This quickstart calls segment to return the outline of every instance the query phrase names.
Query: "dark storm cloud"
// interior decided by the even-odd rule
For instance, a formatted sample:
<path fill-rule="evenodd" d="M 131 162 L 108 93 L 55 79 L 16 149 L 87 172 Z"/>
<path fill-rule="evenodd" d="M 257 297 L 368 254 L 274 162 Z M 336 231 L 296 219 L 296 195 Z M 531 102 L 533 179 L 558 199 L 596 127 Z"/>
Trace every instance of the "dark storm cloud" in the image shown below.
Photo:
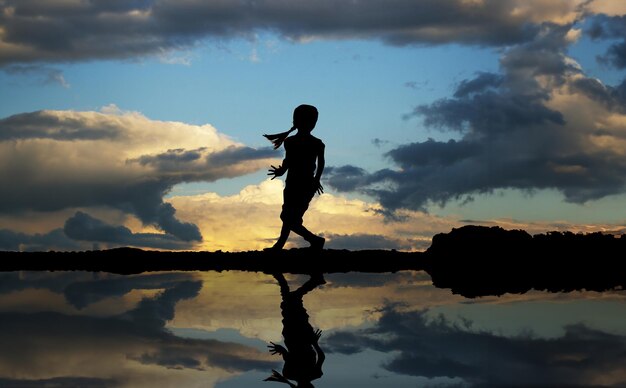
<path fill-rule="evenodd" d="M 482 72 L 477 75 L 474 79 L 464 80 L 458 85 L 454 94 L 454 97 L 460 98 L 465 97 L 471 94 L 482 92 L 488 88 L 496 88 L 501 85 L 504 80 L 504 77 L 498 74 L 491 73 L 487 72 Z"/>
<path fill-rule="evenodd" d="M 242 146 L 230 146 L 222 150 L 210 152 L 206 147 L 193 150 L 177 149 L 172 149 L 162 153 L 154 155 L 144 155 L 138 158 L 128 161 L 131 163 L 136 162 L 144 166 L 148 166 L 153 167 L 161 172 L 180 172 L 188 174 L 188 179 L 193 179 L 193 177 L 199 173 L 204 175 L 208 175 L 213 171 L 216 179 L 223 175 L 224 169 L 242 162 L 243 161 L 251 161 L 276 157 L 275 151 L 270 147 L 258 149 Z"/>
<path fill-rule="evenodd" d="M 66 88 L 71 87 L 66 81 L 61 70 L 45 66 L 29 64 L 31 65 L 11 65 L 4 68 L 4 69 L 8 74 L 17 75 L 27 75 L 29 76 L 33 75 L 38 78 L 40 83 L 44 85 L 57 84 Z"/>
<path fill-rule="evenodd" d="M 609 110 L 626 114 L 626 80 L 622 81 L 619 85 L 615 86 L 606 85 L 594 78 L 582 78 L 572 82 L 571 87 L 575 92 L 579 92 L 590 98 L 590 99 L 602 104 Z"/>
<path fill-rule="evenodd" d="M 431 127 L 446 128 L 461 131 L 467 128 L 475 128 L 483 135 L 489 135 L 494 133 L 532 125 L 551 124 L 564 124 L 564 120 L 561 114 L 544 106 L 539 96 L 515 94 L 511 95 L 489 91 L 473 95 L 439 100 L 429 105 L 416 107 L 415 114 L 424 117 L 424 124 Z"/>
<path fill-rule="evenodd" d="M 252 37 L 255 32 L 264 30 L 275 32 L 290 40 L 304 40 L 309 38 L 342 39 L 348 38 L 375 39 L 394 45 L 456 43 L 499 46 L 529 41 L 538 31 L 540 22 L 558 18 L 576 11 L 575 5 L 570 2 L 533 2 L 531 8 L 522 0 L 485 0 L 481 1 L 443 0 L 342 1 L 326 0 L 311 2 L 302 0 L 286 2 L 275 0 L 251 1 L 188 1 L 164 0 L 115 2 L 103 1 L 76 2 L 17 0 L 4 0 L 0 5 L 1 44 L 0 65 L 33 62 L 58 62 L 126 58 L 162 53 L 169 50 L 190 47 L 206 38 Z"/>
<path fill-rule="evenodd" d="M 599 39 L 620 40 L 611 44 L 604 55 L 598 57 L 599 61 L 609 64 L 619 69 L 626 69 L 626 16 L 613 16 L 599 15 L 594 17 L 590 27 L 586 31 L 589 36 L 593 39 Z"/>
<path fill-rule="evenodd" d="M 17 232 L 5 229 L 0 229 L 0 251 L 37 251 L 60 250 L 79 250 L 91 247 L 67 237 L 63 230 L 59 228 L 43 234 L 38 233 L 32 234 Z"/>
<path fill-rule="evenodd" d="M 123 129 L 113 123 L 111 123 L 101 120 L 93 125 L 86 128 L 84 120 L 80 117 L 71 115 L 63 117 L 58 116 L 46 111 L 38 111 L 13 115 L 0 120 L 0 141 L 27 139 L 50 139 L 64 141 L 114 139 L 122 136 Z"/>
<path fill-rule="evenodd" d="M 384 367 L 395 373 L 431 378 L 440 377 L 461 378 L 471 386 L 513 386 L 536 387 L 559 386 L 596 386 L 602 379 L 605 386 L 622 386 L 626 381 L 626 377 L 623 373 L 623 366 L 626 361 L 626 337 L 595 330 L 580 324 L 564 327 L 565 334 L 560 337 L 546 339 L 523 335 L 507 337 L 484 331 L 471 330 L 471 321 L 463 325 L 453 324 L 442 317 L 435 319 L 428 319 L 425 311 L 400 313 L 391 308 L 385 308 L 380 320 L 373 328 L 352 332 L 341 332 L 328 335 L 324 349 L 329 351 L 350 354 L 369 349 L 387 353 L 396 353 Z"/>
<path fill-rule="evenodd" d="M 119 385 L 120 383 L 112 379 L 100 378 L 90 378 L 82 377 L 65 376 L 63 377 L 59 377 L 44 379 L 16 379 L 0 378 L 0 386 L 4 387 L 21 388 L 39 388 L 74 387 L 97 388 L 106 388 Z"/>
<path fill-rule="evenodd" d="M 596 124 L 592 118 L 587 122 L 568 121 L 564 113 L 548 105 L 557 87 L 569 92 L 572 99 L 581 95 L 594 100 L 615 111 L 623 111 L 624 86 L 604 87 L 597 81 L 585 76 L 576 63 L 564 54 L 570 42 L 569 36 L 571 26 L 544 25 L 541 33 L 535 40 L 510 48 L 501 57 L 502 74 L 483 73 L 459 83 L 453 96 L 424 105 L 417 106 L 411 116 L 421 119 L 426 127 L 454 133 L 459 138 L 447 141 L 430 140 L 399 146 L 385 154 L 398 168 L 369 173 L 350 165 L 329 170 L 328 184 L 342 191 L 359 191 L 376 197 L 386 209 L 425 209 L 428 203 L 444 204 L 451 200 L 461 199 L 470 200 L 473 193 L 490 193 L 495 189 L 512 188 L 524 190 L 555 189 L 563 193 L 567 201 L 579 203 L 623 192 L 626 185 L 626 162 L 618 149 L 594 144 L 598 136 L 621 138 L 620 130 Z M 588 101 L 574 101 L 583 113 L 589 106 Z M 605 113 L 589 112 L 602 121 Z"/>
<path fill-rule="evenodd" d="M 250 147 L 239 147 L 231 146 L 218 152 L 213 153 L 207 156 L 207 163 L 212 166 L 220 167 L 234 164 L 242 160 L 253 160 L 266 159 L 276 157 L 275 152 L 272 147 L 267 147 L 259 149 L 255 149 Z"/>
<path fill-rule="evenodd" d="M 367 183 L 368 174 L 366 170 L 352 165 L 345 165 L 338 167 L 328 166 L 325 170 L 325 180 L 333 187 L 341 191 L 351 191 Z"/>
<path fill-rule="evenodd" d="M 64 227 L 65 235 L 75 240 L 107 243 L 108 246 L 129 246 L 153 248 L 166 249 L 188 249 L 193 246 L 187 242 L 169 234 L 143 233 L 134 233 L 126 227 L 122 226 L 115 226 L 108 224 L 85 213 L 79 211 L 73 216 L 66 220 Z M 197 234 L 199 237 L 199 230 Z"/>
<path fill-rule="evenodd" d="M 171 164 L 177 165 L 177 164 L 195 161 L 201 157 L 201 153 L 207 149 L 205 148 L 200 148 L 196 150 L 173 149 L 157 155 L 145 155 L 136 160 L 143 165 L 151 165 L 163 170 L 165 170 L 164 166 Z"/>
<path fill-rule="evenodd" d="M 406 239 L 390 238 L 382 235 L 368 234 L 360 234 L 342 235 L 332 234 L 323 236 L 328 239 L 324 246 L 329 248 L 336 249 L 361 250 L 374 249 L 388 249 L 409 250 L 417 248 L 415 242 Z"/>
<path fill-rule="evenodd" d="M 114 196 L 100 199 L 108 202 L 111 206 L 117 206 L 123 209 L 130 205 L 129 210 L 138 216 L 140 220 L 147 224 L 156 224 L 165 232 L 170 234 L 184 241 L 201 241 L 202 237 L 198 227 L 194 224 L 181 221 L 175 217 L 176 209 L 169 203 L 164 202 L 163 198 L 168 191 L 177 183 L 181 183 L 185 180 L 166 178 L 161 181 L 157 180 L 139 183 L 124 193 L 112 193 L 113 195 L 120 194 L 125 196 L 121 199 L 129 202 L 115 203 L 109 202 L 111 199 L 116 200 Z"/>
<path fill-rule="evenodd" d="M 135 359 L 143 364 L 155 364 L 163 366 L 170 369 L 185 369 L 183 368 L 197 369 L 201 370 L 201 362 L 193 357 L 189 357 L 187 353 L 176 348 L 171 349 L 165 349 L 155 354 L 143 354 L 139 357 Z"/>

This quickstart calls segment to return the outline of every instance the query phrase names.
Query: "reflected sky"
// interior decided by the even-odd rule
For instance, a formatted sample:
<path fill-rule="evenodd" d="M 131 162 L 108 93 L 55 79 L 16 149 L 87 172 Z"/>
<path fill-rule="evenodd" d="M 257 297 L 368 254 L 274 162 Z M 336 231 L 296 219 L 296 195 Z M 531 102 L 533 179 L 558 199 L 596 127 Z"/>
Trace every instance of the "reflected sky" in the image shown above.
<path fill-rule="evenodd" d="M 264 381 L 275 370 L 282 371 L 284 359 L 267 351 L 269 342 L 285 345 L 280 286 L 274 276 L 247 272 L 195 272 L 149 273 L 130 276 L 76 272 L 17 272 L 0 274 L 0 387 L 78 386 L 85 387 L 288 387 L 278 382 Z M 311 328 L 323 330 L 319 343 L 326 356 L 322 377 L 312 382 L 317 387 L 379 387 L 566 386 L 624 386 L 626 376 L 626 292 L 531 293 L 469 299 L 433 287 L 424 272 L 401 272 L 394 274 L 326 274 L 325 282 L 301 297 Z M 306 282 L 309 276 L 284 275 L 293 291 Z"/>

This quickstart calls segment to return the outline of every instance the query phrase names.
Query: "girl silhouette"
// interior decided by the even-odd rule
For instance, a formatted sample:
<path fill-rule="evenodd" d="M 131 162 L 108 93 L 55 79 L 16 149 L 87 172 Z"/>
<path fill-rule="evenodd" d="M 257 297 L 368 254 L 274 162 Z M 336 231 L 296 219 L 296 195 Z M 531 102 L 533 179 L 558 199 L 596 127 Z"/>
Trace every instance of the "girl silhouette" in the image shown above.
<path fill-rule="evenodd" d="M 278 250 L 283 248 L 292 230 L 310 243 L 310 248 L 322 250 L 325 239 L 312 233 L 303 226 L 303 216 L 316 192 L 320 194 L 324 192 L 320 180 L 325 166 L 324 153 L 325 145 L 321 140 L 311 135 L 318 118 L 318 110 L 312 105 L 300 105 L 293 112 L 293 126 L 289 131 L 278 134 L 264 136 L 273 143 L 276 150 L 284 143 L 285 151 L 285 157 L 282 164 L 277 167 L 272 165 L 268 173 L 274 179 L 288 173 L 283 194 L 284 200 L 280 217 L 283 222 L 280 236 L 271 249 Z M 295 129 L 299 130 L 295 136 L 287 137 Z"/>

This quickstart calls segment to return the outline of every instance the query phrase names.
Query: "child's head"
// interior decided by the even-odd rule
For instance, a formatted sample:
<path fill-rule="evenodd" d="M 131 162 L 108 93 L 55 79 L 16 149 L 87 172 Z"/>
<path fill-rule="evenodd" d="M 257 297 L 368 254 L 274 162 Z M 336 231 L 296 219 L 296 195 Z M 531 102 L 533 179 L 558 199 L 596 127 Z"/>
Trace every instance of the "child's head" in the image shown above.
<path fill-rule="evenodd" d="M 300 130 L 308 132 L 312 131 L 316 124 L 318 117 L 318 110 L 313 106 L 304 104 L 299 106 L 294 110 L 293 117 L 293 125 Z"/>

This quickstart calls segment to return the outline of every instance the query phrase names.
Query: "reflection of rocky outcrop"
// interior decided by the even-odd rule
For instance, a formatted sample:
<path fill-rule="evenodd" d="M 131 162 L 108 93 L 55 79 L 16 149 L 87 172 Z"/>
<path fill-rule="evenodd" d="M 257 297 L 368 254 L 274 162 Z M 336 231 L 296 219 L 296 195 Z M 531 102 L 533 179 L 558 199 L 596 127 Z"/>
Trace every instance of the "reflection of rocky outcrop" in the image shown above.
<path fill-rule="evenodd" d="M 470 297 L 508 293 L 521 293 L 533 289 L 556 292 L 586 289 L 600 291 L 626 286 L 626 263 L 621 252 L 626 252 L 626 237 L 619 238 L 598 233 L 584 235 L 555 232 L 533 236 L 521 230 L 506 231 L 498 227 L 466 226 L 434 237 L 431 247 L 425 252 L 399 252 L 392 250 L 375 250 L 353 251 L 331 249 L 317 252 L 306 249 L 295 249 L 277 252 L 163 252 L 124 248 L 102 251 L 80 252 L 2 252 L 0 271 L 35 270 L 68 270 L 101 271 L 125 274 L 153 271 L 226 270 L 256 271 L 270 273 L 305 273 L 364 272 L 379 273 L 406 270 L 426 270 L 431 276 L 436 287 L 451 288 L 453 292 Z"/>
<path fill-rule="evenodd" d="M 506 293 L 523 293 L 532 289 L 556 292 L 586 289 L 600 291 L 626 286 L 626 262 L 623 255 L 626 250 L 626 238 L 616 238 L 611 235 L 596 233 L 584 235 L 580 234 L 554 232 L 532 236 L 521 230 L 507 231 L 498 227 L 467 226 L 459 229 L 454 229 L 449 233 L 436 235 L 426 253 L 427 261 L 426 269 L 431 276 L 435 287 L 451 288 L 453 292 L 470 297 L 485 295 L 500 295 Z"/>

